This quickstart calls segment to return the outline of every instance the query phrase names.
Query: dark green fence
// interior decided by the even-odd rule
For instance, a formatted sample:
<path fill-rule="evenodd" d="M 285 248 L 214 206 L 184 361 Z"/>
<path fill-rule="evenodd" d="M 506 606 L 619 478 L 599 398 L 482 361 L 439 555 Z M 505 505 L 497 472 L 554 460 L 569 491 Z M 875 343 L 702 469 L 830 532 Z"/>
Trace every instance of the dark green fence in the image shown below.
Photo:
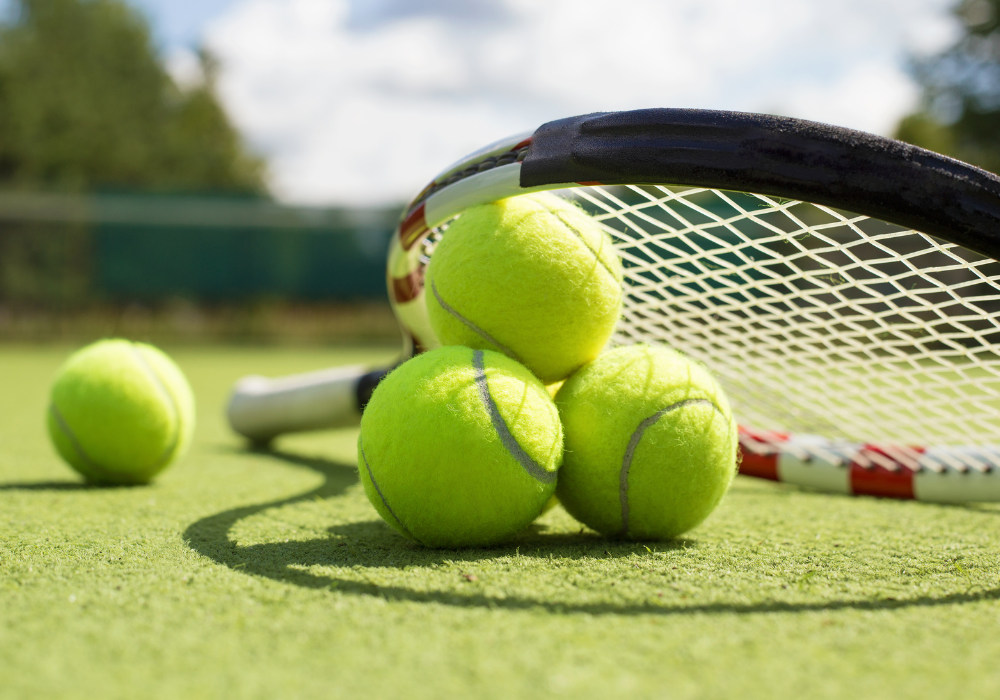
<path fill-rule="evenodd" d="M 385 299 L 385 256 L 399 210 L 395 208 L 360 210 L 289 207 L 262 200 L 181 196 L 129 195 L 74 196 L 0 192 L 0 257 L 0 295 L 10 300 L 24 294 L 34 296 L 66 286 L 66 279 L 84 278 L 74 285 L 75 294 L 110 301 L 146 300 L 180 297 L 203 301 L 238 301 L 259 298 L 303 300 Z"/>

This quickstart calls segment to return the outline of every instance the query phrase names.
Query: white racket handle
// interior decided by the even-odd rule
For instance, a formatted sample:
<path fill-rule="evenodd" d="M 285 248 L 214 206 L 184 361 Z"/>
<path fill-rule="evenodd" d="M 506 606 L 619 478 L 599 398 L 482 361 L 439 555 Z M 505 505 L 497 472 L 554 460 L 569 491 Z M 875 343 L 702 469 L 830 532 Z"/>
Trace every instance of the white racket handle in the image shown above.
<path fill-rule="evenodd" d="M 227 417 L 233 430 L 254 442 L 265 443 L 284 433 L 310 431 L 357 425 L 371 392 L 388 370 L 369 371 L 365 366 L 355 365 L 328 369 L 273 379 L 257 376 L 248 376 L 237 381 L 227 407 Z"/>

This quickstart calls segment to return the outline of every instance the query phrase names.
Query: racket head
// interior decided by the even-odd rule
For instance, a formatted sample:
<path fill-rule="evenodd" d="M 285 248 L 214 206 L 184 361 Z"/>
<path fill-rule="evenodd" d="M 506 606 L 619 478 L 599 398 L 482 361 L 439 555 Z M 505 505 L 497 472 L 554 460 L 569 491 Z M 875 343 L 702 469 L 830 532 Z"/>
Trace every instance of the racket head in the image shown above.
<path fill-rule="evenodd" d="M 959 161 L 894 140 L 807 121 L 761 115 L 695 110 L 662 109 L 586 115 L 545 124 L 533 133 L 502 140 L 458 162 L 436 178 L 407 207 L 390 249 L 387 272 L 391 301 L 414 352 L 437 346 L 423 300 L 423 271 L 449 221 L 470 206 L 537 190 L 552 190 L 579 203 L 604 225 L 621 253 L 626 273 L 625 310 L 613 343 L 654 342 L 673 346 L 706 363 L 724 384 L 743 427 L 744 462 L 749 470 L 759 455 L 764 476 L 780 455 L 889 472 L 988 471 L 1000 462 L 1000 372 L 1000 262 L 1000 178 Z"/>

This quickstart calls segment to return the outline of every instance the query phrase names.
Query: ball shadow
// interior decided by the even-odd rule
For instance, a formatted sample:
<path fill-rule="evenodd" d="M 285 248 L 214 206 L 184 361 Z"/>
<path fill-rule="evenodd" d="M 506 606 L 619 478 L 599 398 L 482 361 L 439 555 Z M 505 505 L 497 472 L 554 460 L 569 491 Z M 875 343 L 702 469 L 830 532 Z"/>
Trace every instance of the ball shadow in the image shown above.
<path fill-rule="evenodd" d="M 320 566 L 359 570 L 412 567 L 417 568 L 494 559 L 501 556 L 522 555 L 576 559 L 621 558 L 647 551 L 642 543 L 607 540 L 584 529 L 577 533 L 547 532 L 544 525 L 535 524 L 508 545 L 480 549 L 442 550 L 426 549 L 399 536 L 380 520 L 346 523 L 329 528 L 329 537 L 307 540 L 240 546 L 228 535 L 237 522 L 267 510 L 309 500 L 338 497 L 358 482 L 356 466 L 282 451 L 257 448 L 251 452 L 309 469 L 325 477 L 322 485 L 293 497 L 231 509 L 196 521 L 183 534 L 186 545 L 203 556 L 236 571 L 310 589 L 327 589 L 349 594 L 420 603 L 513 610 L 540 609 L 556 613 L 583 613 L 595 615 L 662 615 L 791 613 L 813 611 L 862 610 L 891 610 L 915 607 L 934 607 L 1000 599 L 1000 588 L 935 597 L 919 596 L 908 599 L 849 599 L 807 603 L 772 601 L 749 604 L 719 602 L 706 604 L 672 604 L 667 602 L 629 603 L 576 603 L 515 596 L 500 597 L 472 591 L 468 593 L 420 590 L 313 573 L 307 569 Z M 696 541 L 683 539 L 654 545 L 657 552 L 698 548 Z"/>

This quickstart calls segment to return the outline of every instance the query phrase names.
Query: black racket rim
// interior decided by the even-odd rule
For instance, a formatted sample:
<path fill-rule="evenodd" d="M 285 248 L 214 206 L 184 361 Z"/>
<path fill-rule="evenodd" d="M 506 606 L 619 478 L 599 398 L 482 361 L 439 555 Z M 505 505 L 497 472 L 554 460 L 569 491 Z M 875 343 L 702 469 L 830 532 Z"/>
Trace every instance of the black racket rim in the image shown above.
<path fill-rule="evenodd" d="M 969 164 L 904 142 L 863 132 L 800 119 L 739 112 L 666 108 L 589 114 L 553 121 L 539 127 L 532 135 L 521 164 L 520 187 L 526 188 L 565 183 L 613 185 L 684 185 L 754 193 L 804 201 L 853 212 L 923 232 L 996 259 L 1000 258 L 1000 177 Z"/>

